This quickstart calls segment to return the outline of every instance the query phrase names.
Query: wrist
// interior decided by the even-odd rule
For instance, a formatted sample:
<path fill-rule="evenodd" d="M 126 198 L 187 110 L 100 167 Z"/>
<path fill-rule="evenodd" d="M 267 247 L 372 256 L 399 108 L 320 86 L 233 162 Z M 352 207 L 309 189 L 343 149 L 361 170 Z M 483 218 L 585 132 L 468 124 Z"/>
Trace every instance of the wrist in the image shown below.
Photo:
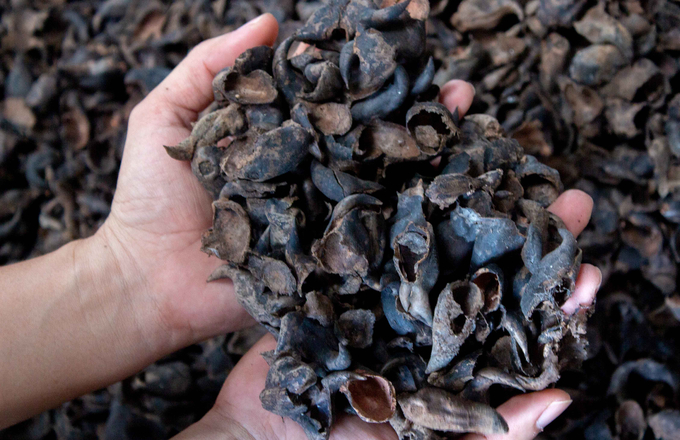
<path fill-rule="evenodd" d="M 115 244 L 109 242 L 102 233 L 93 237 L 72 242 L 49 254 L 23 262 L 1 268 L 0 289 L 3 293 L 0 311 L 0 377 L 4 378 L 0 386 L 0 429 L 62 402 L 121 380 L 135 373 L 165 354 L 161 329 L 149 299 L 145 299 L 143 279 L 128 276 L 126 268 L 115 256 Z"/>
<path fill-rule="evenodd" d="M 120 335 L 122 345 L 129 345 L 131 350 L 143 350 L 144 353 L 132 353 L 138 357 L 143 358 L 149 363 L 175 350 L 168 339 L 168 333 L 157 310 L 155 299 L 151 294 L 144 266 L 136 258 L 117 231 L 107 222 L 92 236 L 74 243 L 73 259 L 75 284 L 79 297 L 94 297 L 102 309 L 110 309 L 111 322 L 120 328 L 111 329 Z M 82 310 L 87 316 L 88 310 Z"/>

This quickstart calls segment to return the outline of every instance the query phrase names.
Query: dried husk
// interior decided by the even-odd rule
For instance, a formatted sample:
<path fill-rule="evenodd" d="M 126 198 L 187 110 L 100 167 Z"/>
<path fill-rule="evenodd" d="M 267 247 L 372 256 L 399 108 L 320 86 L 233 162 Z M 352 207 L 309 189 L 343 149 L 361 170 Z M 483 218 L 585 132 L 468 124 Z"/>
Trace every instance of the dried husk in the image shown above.
<path fill-rule="evenodd" d="M 458 433 L 469 432 L 474 432 L 482 434 L 504 434 L 508 432 L 508 426 L 504 419 L 493 409 L 486 405 L 463 399 L 443 390 L 432 388 L 423 388 L 414 394 L 400 395 L 398 400 L 405 417 L 414 423 L 433 430 Z"/>
<path fill-rule="evenodd" d="M 474 50 L 464 51 L 448 68 L 479 70 L 486 87 L 479 93 L 492 114 L 461 116 L 438 102 L 437 63 L 426 51 L 428 7 L 425 1 L 341 0 L 322 5 L 314 12 L 306 10 L 307 24 L 285 37 L 277 49 L 253 48 L 215 78 L 216 107 L 195 125 L 189 138 L 168 151 L 175 159 L 191 159 L 195 174 L 217 201 L 215 223 L 204 239 L 204 248 L 227 261 L 209 279 L 232 278 L 239 303 L 277 338 L 277 348 L 265 356 L 271 368 L 260 398 L 265 409 L 298 422 L 311 440 L 328 439 L 337 413 L 344 410 L 374 424 L 389 421 L 400 438 L 438 439 L 451 433 L 505 434 L 508 423 L 488 404 L 516 393 L 543 389 L 559 380 L 561 370 L 577 367 L 585 357 L 585 313 L 570 318 L 560 309 L 574 292 L 582 253 L 563 223 L 546 209 L 564 189 L 559 172 L 524 151 L 518 140 L 543 159 L 553 154 L 553 129 L 571 124 L 596 135 L 597 124 L 609 123 L 617 136 L 637 137 L 643 133 L 635 123 L 652 105 L 625 91 L 621 97 L 599 86 L 615 76 L 630 53 L 629 29 L 610 11 L 593 8 L 574 24 L 592 46 L 574 48 L 556 31 L 540 49 L 520 26 L 495 35 L 479 33 Z M 485 2 L 464 0 L 452 20 L 460 32 L 488 30 L 500 24 L 561 10 L 577 14 L 578 7 L 549 3 L 523 8 L 513 1 Z M 563 125 L 538 110 L 522 121 L 525 106 L 546 104 L 541 85 L 572 106 Z M 545 59 L 538 84 L 515 86 L 515 64 L 534 62 L 541 53 Z M 619 178 L 639 179 L 623 169 L 637 154 L 623 145 L 613 153 L 605 152 L 593 168 L 619 163 Z M 620 76 L 639 78 L 637 89 L 653 89 L 663 97 L 657 70 L 642 64 Z M 520 95 L 493 108 L 493 92 Z M 653 274 L 644 272 L 659 285 L 669 284 L 666 270 Z M 628 241 L 636 242 L 641 224 L 633 222 Z M 597 33 L 593 23 L 600 20 L 608 26 Z M 494 114 L 511 118 L 502 125 Z M 231 236 L 224 231 L 239 227 Z M 569 65 L 571 79 L 563 74 Z"/>

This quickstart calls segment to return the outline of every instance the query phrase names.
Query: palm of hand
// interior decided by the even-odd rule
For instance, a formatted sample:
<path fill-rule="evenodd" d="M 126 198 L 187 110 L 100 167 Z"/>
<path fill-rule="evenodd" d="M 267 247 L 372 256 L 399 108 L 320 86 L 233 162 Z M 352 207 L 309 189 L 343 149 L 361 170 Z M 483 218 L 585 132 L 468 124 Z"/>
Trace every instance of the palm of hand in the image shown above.
<path fill-rule="evenodd" d="M 107 225 L 108 230 L 126 245 L 127 255 L 140 270 L 158 307 L 160 318 L 169 329 L 193 329 L 191 338 L 203 338 L 230 330 L 230 325 L 243 324 L 249 317 L 236 303 L 229 284 L 216 284 L 206 284 L 207 277 L 222 262 L 199 251 L 201 234 L 211 225 L 212 214 L 210 197 L 190 172 L 189 164 L 169 159 L 163 149 L 155 146 L 175 144 L 189 134 L 189 129 L 182 127 L 165 131 L 145 122 L 156 118 L 159 112 L 150 112 L 142 105 L 131 114 L 128 138 L 111 215 Z M 224 318 L 231 315 L 233 319 L 230 323 Z"/>
<path fill-rule="evenodd" d="M 277 24 L 273 16 L 265 16 L 266 20 L 248 25 L 230 34 L 227 44 L 219 38 L 203 42 L 131 112 L 123 160 L 111 214 L 101 232 L 118 246 L 118 260 L 140 279 L 157 307 L 159 319 L 171 334 L 169 338 L 188 344 L 252 324 L 252 318 L 238 305 L 230 281 L 206 284 L 206 279 L 221 262 L 199 251 L 201 234 L 211 225 L 212 211 L 210 198 L 191 172 L 189 163 L 172 160 L 163 149 L 162 145 L 175 145 L 189 135 L 191 124 L 212 99 L 211 80 L 217 72 L 231 63 L 242 52 L 252 46 L 273 44 L 278 32 Z"/>

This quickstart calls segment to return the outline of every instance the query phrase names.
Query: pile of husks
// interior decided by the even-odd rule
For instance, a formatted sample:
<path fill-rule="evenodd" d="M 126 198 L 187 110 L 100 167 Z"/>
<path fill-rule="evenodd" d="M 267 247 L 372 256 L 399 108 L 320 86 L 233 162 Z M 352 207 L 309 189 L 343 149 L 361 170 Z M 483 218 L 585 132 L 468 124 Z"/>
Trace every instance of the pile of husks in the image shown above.
<path fill-rule="evenodd" d="M 588 322 L 588 359 L 576 370 L 563 369 L 557 386 L 568 391 L 575 403 L 540 436 L 553 439 L 675 439 L 680 425 L 680 302 L 677 285 L 679 255 L 680 151 L 680 5 L 672 0 L 492 0 L 432 0 L 426 24 L 426 53 L 433 55 L 435 85 L 454 78 L 472 81 L 478 93 L 469 113 L 487 113 L 530 154 L 559 170 L 566 188 L 581 188 L 596 199 L 592 222 L 579 239 L 584 261 L 599 265 L 605 276 L 594 314 Z M 82 2 L 0 0 L 0 101 L 0 265 L 47 252 L 69 240 L 91 234 L 108 214 L 130 109 L 199 41 L 232 29 L 263 12 L 273 12 L 281 26 L 280 42 L 295 32 L 324 3 L 289 0 L 171 1 L 117 0 Z M 189 347 L 117 385 L 70 402 L 0 434 L 0 439 L 165 439 L 197 420 L 211 405 L 229 368 L 257 334 L 243 333 Z M 369 194 L 381 200 L 381 212 L 397 211 L 396 193 L 416 187 L 418 178 L 397 189 L 397 181 L 418 172 L 425 188 L 451 163 L 435 169 L 423 162 L 388 165 L 391 170 L 377 182 L 386 189 Z M 418 354 L 425 360 L 430 350 L 396 343 L 371 357 Z M 439 154 L 447 157 L 466 144 L 466 127 L 484 126 L 484 122 L 465 117 L 459 137 Z M 424 215 L 438 238 L 441 209 L 424 194 Z M 318 231 L 303 236 L 303 241 L 324 236 L 327 221 L 305 214 L 305 227 L 320 225 Z M 411 78 L 423 72 L 425 59 L 399 60 Z M 344 305 L 335 314 L 369 307 L 356 301 L 359 293 L 343 297 Z M 412 98 L 386 120 L 403 126 Z M 311 273 L 303 290 L 324 291 Z M 493 395 L 506 385 L 491 386 L 492 407 L 506 398 Z M 440 264 L 440 278 L 453 276 L 451 267 Z M 367 182 L 380 175 L 377 168 L 360 178 Z M 282 199 L 285 185 L 266 196 Z M 386 235 L 385 258 L 391 260 L 393 252 Z M 514 295 L 506 280 L 504 302 Z M 374 324 L 375 335 L 383 335 L 387 327 Z M 442 284 L 432 287 L 433 296 L 442 293 Z M 336 176 L 329 162 L 317 161 Z M 289 187 L 295 182 L 290 174 L 284 180 Z M 377 365 L 361 365 L 379 374 Z M 377 323 L 386 321 L 372 310 Z M 430 298 L 433 312 L 439 298 Z"/>
<path fill-rule="evenodd" d="M 212 81 L 216 107 L 195 123 L 191 135 L 178 145 L 165 147 L 173 158 L 190 161 L 194 174 L 215 199 L 213 226 L 202 236 L 202 250 L 226 262 L 208 280 L 232 278 L 239 303 L 277 338 L 277 349 L 264 355 L 271 366 L 260 398 L 265 409 L 298 422 L 311 440 L 329 438 L 335 416 L 345 410 L 369 422 L 389 422 L 401 439 L 437 439 L 452 433 L 507 433 L 507 422 L 488 404 L 518 392 L 543 389 L 558 380 L 560 369 L 576 366 L 585 358 L 585 312 L 570 318 L 559 309 L 573 293 L 582 253 L 561 220 L 546 210 L 563 188 L 557 171 L 526 155 L 517 141 L 504 137 L 498 121 L 486 115 L 470 115 L 462 122 L 437 100 L 439 88 L 433 84 L 434 62 L 425 52 L 428 3 L 417 0 L 379 6 L 371 0 L 333 1 L 317 10 L 299 30 L 273 50 L 266 46 L 249 49 Z M 232 142 L 223 147 L 220 141 L 229 136 Z"/>

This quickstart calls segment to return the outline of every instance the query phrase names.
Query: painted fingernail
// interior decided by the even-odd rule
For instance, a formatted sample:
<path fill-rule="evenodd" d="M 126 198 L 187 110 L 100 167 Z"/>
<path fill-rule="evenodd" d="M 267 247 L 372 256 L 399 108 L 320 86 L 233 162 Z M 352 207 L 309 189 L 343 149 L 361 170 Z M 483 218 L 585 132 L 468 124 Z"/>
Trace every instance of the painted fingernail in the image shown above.
<path fill-rule="evenodd" d="M 536 422 L 536 427 L 542 431 L 546 426 L 552 422 L 569 407 L 573 400 L 566 400 L 564 401 L 557 401 L 553 402 L 545 409 Z"/>

